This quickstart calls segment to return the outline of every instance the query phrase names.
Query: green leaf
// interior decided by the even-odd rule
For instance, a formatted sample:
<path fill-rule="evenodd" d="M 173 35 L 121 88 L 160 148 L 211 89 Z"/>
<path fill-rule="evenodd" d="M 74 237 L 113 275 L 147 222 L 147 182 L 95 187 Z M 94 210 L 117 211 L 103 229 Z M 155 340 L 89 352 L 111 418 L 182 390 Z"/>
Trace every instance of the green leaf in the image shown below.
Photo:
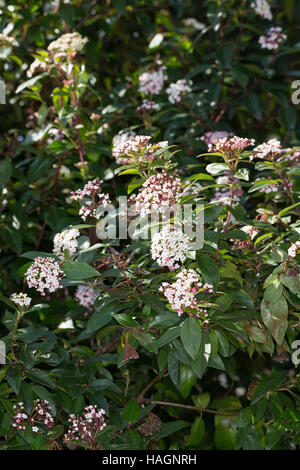
<path fill-rule="evenodd" d="M 182 363 L 180 363 L 180 368 L 179 387 L 179 391 L 183 398 L 187 398 L 190 394 L 192 387 L 196 384 L 197 380 L 197 376 L 189 365 Z"/>
<path fill-rule="evenodd" d="M 126 405 L 124 409 L 124 415 L 128 422 L 131 423 L 135 421 L 139 418 L 141 409 L 139 404 L 138 404 L 136 400 L 130 400 Z"/>
<path fill-rule="evenodd" d="M 200 443 L 203 437 L 205 428 L 204 422 L 202 418 L 198 417 L 192 424 L 190 433 L 186 442 L 187 447 L 197 447 Z"/>
<path fill-rule="evenodd" d="M 56 386 L 53 380 L 49 375 L 49 374 L 44 371 L 40 369 L 32 369 L 28 374 L 28 376 L 32 381 L 37 382 L 50 388 L 54 389 L 57 387 Z"/>
<path fill-rule="evenodd" d="M 203 253 L 197 253 L 197 262 L 202 275 L 205 281 L 206 282 L 211 284 L 215 286 L 216 287 L 219 281 L 219 268 L 215 261 L 210 257 L 207 255 Z"/>
<path fill-rule="evenodd" d="M 260 309 L 263 322 L 274 338 L 279 346 L 282 344 L 287 328 L 288 324 L 287 320 L 288 314 L 288 308 L 287 301 L 282 294 L 274 303 L 268 303 L 264 298 L 261 304 L 261 309 Z"/>
<path fill-rule="evenodd" d="M 0 188 L 5 188 L 12 175 L 13 169 L 11 162 L 7 159 L 0 161 Z"/>
<path fill-rule="evenodd" d="M 177 325 L 176 327 L 170 328 L 166 331 L 165 331 L 161 337 L 157 340 L 156 345 L 159 348 L 171 342 L 179 336 L 180 336 L 180 329 Z"/>
<path fill-rule="evenodd" d="M 215 431 L 214 437 L 216 448 L 219 450 L 235 450 L 236 446 L 236 440 L 237 434 L 235 425 L 231 421 L 229 417 L 228 419 L 223 421 L 222 423 L 218 425 Z"/>
<path fill-rule="evenodd" d="M 182 342 L 185 349 L 188 354 L 194 359 L 195 359 L 198 353 L 200 347 L 202 334 L 200 323 L 197 319 L 192 317 L 188 317 L 180 326 L 180 333 Z"/>
<path fill-rule="evenodd" d="M 99 275 L 101 274 L 92 267 L 86 263 L 82 262 L 75 262 L 71 261 L 69 262 L 65 262 L 62 266 L 62 268 L 67 278 L 75 280 L 80 280 L 97 276 L 101 276 Z"/>

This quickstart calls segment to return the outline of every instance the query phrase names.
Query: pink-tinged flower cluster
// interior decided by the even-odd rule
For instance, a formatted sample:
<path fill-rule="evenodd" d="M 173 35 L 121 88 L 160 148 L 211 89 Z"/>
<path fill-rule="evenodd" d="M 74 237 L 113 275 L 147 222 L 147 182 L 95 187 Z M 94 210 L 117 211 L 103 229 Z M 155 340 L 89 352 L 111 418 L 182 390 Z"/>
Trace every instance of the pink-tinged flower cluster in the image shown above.
<path fill-rule="evenodd" d="M 210 284 L 206 283 L 203 285 L 197 272 L 192 269 L 184 269 L 177 274 L 175 282 L 171 284 L 164 282 L 160 289 L 168 300 L 173 310 L 176 310 L 179 316 L 183 313 L 186 312 L 194 314 L 196 317 L 200 317 L 200 313 L 207 317 L 207 311 L 199 306 L 199 303 L 196 297 L 196 293 L 202 292 L 213 293 L 213 288 Z"/>
<path fill-rule="evenodd" d="M 170 96 L 168 96 L 169 101 L 173 104 L 177 103 L 181 101 L 184 95 L 192 91 L 191 84 L 193 83 L 190 81 L 188 82 L 184 79 L 180 79 L 182 80 L 179 80 L 175 83 L 170 84 L 170 86 L 166 89 L 166 93 Z"/>
<path fill-rule="evenodd" d="M 267 0 L 255 0 L 251 3 L 251 7 L 255 10 L 256 13 L 266 19 L 271 21 L 273 17 L 270 6 Z"/>
<path fill-rule="evenodd" d="M 282 28 L 278 27 L 273 27 L 268 30 L 268 31 L 266 36 L 260 36 L 258 41 L 262 48 L 272 50 L 276 50 L 278 49 L 280 44 L 287 39 L 287 36 L 282 32 Z"/>
<path fill-rule="evenodd" d="M 61 259 L 64 259 L 67 251 L 68 256 L 72 256 L 77 251 L 78 245 L 77 237 L 79 237 L 80 233 L 78 229 L 68 229 L 56 234 L 53 240 L 54 245 L 53 252 L 55 254 Z"/>
<path fill-rule="evenodd" d="M 180 266 L 179 262 L 183 263 L 185 260 L 189 245 L 189 238 L 179 229 L 175 228 L 171 226 L 167 226 L 160 231 L 155 234 L 152 239 L 151 249 L 151 253 L 152 259 L 156 260 L 159 266 L 163 267 L 165 266 L 172 270 L 178 269 Z"/>
<path fill-rule="evenodd" d="M 89 309 L 93 306 L 96 299 L 99 295 L 99 291 L 98 291 L 91 287 L 87 285 L 82 285 L 82 284 L 77 287 L 77 289 L 75 295 L 75 299 L 84 307 L 88 308 Z"/>
<path fill-rule="evenodd" d="M 116 159 L 117 163 L 123 164 L 127 164 L 132 162 L 136 159 L 140 163 L 147 162 L 155 158 L 155 152 L 160 149 L 168 146 L 168 142 L 164 141 L 154 144 L 149 143 L 151 136 L 137 135 L 119 145 L 115 152 L 119 155 Z"/>
<path fill-rule="evenodd" d="M 226 159 L 229 158 L 229 159 L 237 157 L 244 149 L 255 144 L 255 140 L 253 139 L 243 138 L 236 136 L 232 137 L 226 137 L 215 141 L 208 145 L 208 150 L 213 153 L 217 152 L 221 153 Z"/>
<path fill-rule="evenodd" d="M 143 93 L 147 95 L 149 94 L 156 95 L 160 93 L 163 87 L 165 79 L 167 81 L 167 76 L 165 72 L 166 66 L 162 66 L 156 71 L 147 71 L 143 73 L 139 76 L 139 92 Z"/>
<path fill-rule="evenodd" d="M 97 209 L 100 205 L 106 207 L 110 202 L 109 195 L 101 192 L 101 188 L 103 181 L 98 179 L 94 179 L 86 184 L 83 189 L 79 189 L 71 193 L 73 198 L 73 199 L 80 202 L 81 206 L 79 214 L 83 220 L 86 220 L 89 216 L 96 217 Z"/>
<path fill-rule="evenodd" d="M 25 275 L 28 286 L 34 288 L 44 296 L 46 288 L 49 292 L 54 292 L 58 289 L 62 287 L 60 281 L 63 274 L 58 262 L 56 262 L 53 258 L 49 257 L 36 257 L 31 265 L 26 272 Z"/>
<path fill-rule="evenodd" d="M 22 308 L 22 309 L 30 306 L 32 300 L 26 293 L 22 293 L 16 294 L 18 293 L 13 293 L 10 298 L 15 304 Z"/>
<path fill-rule="evenodd" d="M 139 116 L 144 117 L 145 117 L 151 114 L 156 111 L 158 111 L 161 109 L 160 108 L 159 104 L 158 104 L 153 101 L 147 100 L 149 99 L 144 99 L 141 105 L 137 107 L 136 112 Z"/>
<path fill-rule="evenodd" d="M 257 146 L 253 150 L 254 153 L 250 156 L 250 161 L 254 158 L 258 158 L 272 160 L 276 157 L 282 153 L 282 146 L 279 140 L 275 139 L 271 139 L 266 142 Z"/>
<path fill-rule="evenodd" d="M 296 149 L 288 148 L 283 150 L 283 153 L 288 153 L 284 156 L 283 160 L 287 162 L 292 166 L 299 166 L 300 164 L 300 149 Z"/>
<path fill-rule="evenodd" d="M 132 139 L 136 135 L 133 131 L 127 132 L 122 131 L 113 137 L 112 146 L 112 156 L 116 159 L 117 163 L 122 164 L 127 164 L 123 162 L 125 161 L 126 163 L 127 159 L 122 160 L 122 151 L 124 146 L 126 142 Z"/>
<path fill-rule="evenodd" d="M 295 258 L 297 254 L 300 254 L 300 241 L 299 241 L 294 242 L 296 243 L 292 242 L 290 248 L 288 250 L 288 255 L 293 258 Z"/>
<path fill-rule="evenodd" d="M 219 176 L 216 180 L 217 185 L 223 185 L 219 187 L 218 186 L 214 195 L 213 201 L 220 201 L 225 204 L 229 203 L 232 197 L 229 184 L 232 184 L 232 178 L 231 173 L 227 172 L 223 176 Z M 243 190 L 242 189 L 239 185 L 240 180 L 237 178 L 235 180 L 236 185 L 235 187 L 235 191 L 233 197 L 234 202 L 238 202 L 243 194 Z"/>
<path fill-rule="evenodd" d="M 104 419 L 105 412 L 104 410 L 97 407 L 97 406 L 90 405 L 85 407 L 84 414 L 79 416 L 71 415 L 69 419 L 70 425 L 68 431 L 64 436 L 64 441 L 66 444 L 78 441 L 82 444 L 88 446 L 93 447 L 96 442 L 97 434 L 101 431 L 105 429 L 106 425 L 105 418 Z"/>
<path fill-rule="evenodd" d="M 214 142 L 214 141 L 222 139 L 230 136 L 231 134 L 226 131 L 209 131 L 211 132 L 206 132 L 204 135 L 204 141 L 207 146 L 208 146 Z"/>
<path fill-rule="evenodd" d="M 148 178 L 142 186 L 137 196 L 133 195 L 130 197 L 129 202 L 135 205 L 135 211 L 143 217 L 149 214 L 156 212 L 162 213 L 168 209 L 171 211 L 175 208 L 183 194 L 183 192 L 180 179 L 172 175 L 167 174 L 164 170 Z"/>
<path fill-rule="evenodd" d="M 30 430 L 34 432 L 42 432 L 41 425 L 51 428 L 54 424 L 54 420 L 52 415 L 50 411 L 51 408 L 47 400 L 40 401 L 38 398 L 34 403 L 31 413 L 28 416 L 24 411 L 24 407 L 23 402 L 20 402 L 16 405 L 14 405 L 14 413 L 11 418 L 11 423 L 12 427 L 18 431 L 22 432 L 26 430 Z"/>

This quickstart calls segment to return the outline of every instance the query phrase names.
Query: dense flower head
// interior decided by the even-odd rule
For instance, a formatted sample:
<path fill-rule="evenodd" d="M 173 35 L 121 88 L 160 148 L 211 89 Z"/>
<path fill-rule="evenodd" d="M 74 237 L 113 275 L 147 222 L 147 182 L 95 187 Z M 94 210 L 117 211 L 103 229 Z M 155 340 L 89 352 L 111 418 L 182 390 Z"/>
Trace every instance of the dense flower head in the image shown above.
<path fill-rule="evenodd" d="M 165 67 L 161 66 L 157 71 L 147 71 L 143 73 L 139 76 L 139 92 L 143 93 L 147 95 L 149 94 L 156 95 L 160 93 L 163 87 L 164 82 L 167 78 L 165 71 Z"/>
<path fill-rule="evenodd" d="M 76 417 L 73 413 L 69 418 L 70 425 L 68 431 L 64 436 L 64 443 L 72 443 L 72 441 L 81 441 L 82 444 L 87 445 L 93 445 L 97 436 L 98 432 L 104 430 L 106 426 L 105 417 L 104 419 L 105 412 L 104 410 L 94 405 L 85 406 L 85 410 L 82 415 Z"/>
<path fill-rule="evenodd" d="M 105 207 L 110 203 L 109 195 L 101 192 L 101 188 L 103 181 L 98 179 L 94 179 L 86 184 L 83 189 L 78 189 L 71 193 L 74 200 L 79 201 L 81 205 L 80 209 L 79 214 L 84 221 L 90 216 L 94 217 L 96 216 L 97 208 L 101 205 Z"/>
<path fill-rule="evenodd" d="M 30 305 L 32 300 L 26 293 L 22 293 L 16 294 L 18 293 L 13 293 L 10 298 L 15 304 L 22 308 L 31 306 Z"/>
<path fill-rule="evenodd" d="M 119 155 L 116 159 L 117 163 L 123 164 L 127 164 L 133 162 L 135 155 L 139 163 L 146 162 L 155 158 L 155 152 L 160 149 L 168 146 L 168 142 L 164 141 L 154 144 L 149 143 L 151 136 L 137 135 L 125 141 L 119 145 L 116 149 L 116 153 Z"/>
<path fill-rule="evenodd" d="M 87 308 L 89 309 L 93 306 L 96 299 L 99 295 L 99 292 L 95 289 L 87 285 L 80 284 L 76 289 L 75 298 L 82 306 Z"/>
<path fill-rule="evenodd" d="M 50 52 L 54 51 L 56 53 L 66 53 L 71 50 L 73 53 L 77 53 L 81 51 L 88 41 L 87 37 L 82 37 L 79 33 L 76 32 L 72 33 L 68 33 L 63 35 L 56 40 L 50 43 L 47 49 Z"/>
<path fill-rule="evenodd" d="M 25 275 L 28 286 L 34 288 L 44 296 L 46 288 L 49 292 L 54 292 L 58 289 L 62 287 L 60 280 L 62 276 L 63 272 L 60 268 L 59 263 L 50 257 L 36 257 L 31 265 L 26 272 Z"/>
<path fill-rule="evenodd" d="M 297 242 L 292 242 L 290 248 L 288 250 L 288 255 L 291 257 L 295 258 L 298 253 L 299 255 L 300 251 L 300 241 L 295 241 Z"/>
<path fill-rule="evenodd" d="M 117 163 L 121 164 L 125 164 L 128 162 L 128 158 L 122 158 L 123 153 L 122 153 L 125 143 L 133 138 L 136 134 L 132 131 L 128 132 L 121 131 L 113 137 L 112 146 L 112 156 L 116 159 Z"/>
<path fill-rule="evenodd" d="M 213 143 L 214 141 L 219 140 L 223 138 L 225 138 L 231 135 L 229 132 L 225 131 L 209 131 L 204 134 L 204 141 L 207 146 Z"/>
<path fill-rule="evenodd" d="M 136 112 L 136 113 L 142 117 L 152 114 L 154 112 L 159 110 L 160 108 L 159 104 L 158 104 L 153 101 L 146 99 L 144 99 L 141 105 L 137 107 Z"/>
<path fill-rule="evenodd" d="M 189 86 L 193 83 L 190 81 L 188 82 L 184 79 L 180 79 L 182 80 L 179 80 L 175 83 L 170 84 L 170 86 L 166 89 L 166 93 L 170 96 L 168 96 L 169 101 L 173 104 L 180 102 L 185 94 L 191 92 L 192 90 L 191 86 Z"/>
<path fill-rule="evenodd" d="M 207 311 L 199 306 L 199 303 L 195 295 L 200 292 L 204 292 L 213 293 L 213 288 L 209 283 L 202 284 L 200 277 L 197 272 L 192 269 L 184 269 L 177 274 L 175 282 L 171 284 L 164 282 L 160 288 L 169 302 L 172 308 L 177 311 L 179 316 L 185 311 L 193 314 L 198 317 L 201 313 L 207 316 Z"/>
<path fill-rule="evenodd" d="M 189 238 L 183 233 L 181 229 L 175 228 L 171 226 L 166 226 L 159 232 L 155 233 L 152 239 L 151 250 L 152 259 L 156 260 L 159 266 L 163 267 L 165 266 L 172 270 L 179 268 L 180 266 L 179 262 L 184 263 L 188 249 L 189 243 Z"/>
<path fill-rule="evenodd" d="M 268 30 L 268 31 L 266 36 L 260 36 L 258 41 L 262 48 L 272 50 L 277 50 L 282 42 L 287 39 L 287 36 L 282 32 L 282 28 L 278 27 L 273 27 Z"/>
<path fill-rule="evenodd" d="M 267 0 L 255 0 L 251 3 L 251 7 L 255 10 L 256 13 L 266 19 L 271 21 L 273 17 L 270 6 Z"/>
<path fill-rule="evenodd" d="M 77 251 L 78 245 L 77 237 L 79 237 L 80 233 L 78 229 L 68 229 L 56 234 L 53 241 L 54 244 L 53 253 L 57 255 L 61 259 L 65 259 L 65 252 L 67 252 L 68 256 L 72 256 Z"/>
<path fill-rule="evenodd" d="M 280 191 L 287 191 L 293 188 L 293 184 L 287 177 L 283 177 L 278 183 L 273 183 L 267 184 L 263 187 L 258 187 L 258 190 L 267 194 L 270 193 L 277 193 Z M 267 183 L 268 179 L 272 180 L 272 178 L 270 177 L 260 177 L 255 179 L 256 182 L 263 181 Z M 275 196 L 279 196 L 279 194 Z"/>
<path fill-rule="evenodd" d="M 221 139 L 215 141 L 208 145 L 209 152 L 219 152 L 223 154 L 227 158 L 233 158 L 240 154 L 244 149 L 255 144 L 255 139 L 243 138 L 236 136 L 232 137 L 225 137 Z"/>
<path fill-rule="evenodd" d="M 250 159 L 256 158 L 267 159 L 272 159 L 277 156 L 277 155 L 282 153 L 282 146 L 279 140 L 275 139 L 271 139 L 266 142 L 257 146 L 253 150 L 254 153 L 250 156 Z"/>
<path fill-rule="evenodd" d="M 164 210 L 170 209 L 171 210 L 175 208 L 183 194 L 183 192 L 180 179 L 173 175 L 170 175 L 163 171 L 161 173 L 157 173 L 148 178 L 143 184 L 137 196 L 134 195 L 130 197 L 129 201 L 135 205 L 135 209 L 142 217 L 153 212 L 164 212 Z"/>
<path fill-rule="evenodd" d="M 47 426 L 45 427 L 50 428 L 54 425 L 54 420 L 51 411 L 51 407 L 47 400 L 40 401 L 38 398 L 34 403 L 31 413 L 29 415 L 24 412 L 24 405 L 22 401 L 13 406 L 14 412 L 11 418 L 11 424 L 13 428 L 17 430 L 22 432 L 27 429 L 37 433 L 42 431 L 40 425 Z"/>
<path fill-rule="evenodd" d="M 283 160 L 290 163 L 289 164 L 289 165 L 294 166 L 299 166 L 300 164 L 300 149 L 294 148 L 296 149 L 289 148 L 285 148 L 287 149 L 283 149 Z"/>

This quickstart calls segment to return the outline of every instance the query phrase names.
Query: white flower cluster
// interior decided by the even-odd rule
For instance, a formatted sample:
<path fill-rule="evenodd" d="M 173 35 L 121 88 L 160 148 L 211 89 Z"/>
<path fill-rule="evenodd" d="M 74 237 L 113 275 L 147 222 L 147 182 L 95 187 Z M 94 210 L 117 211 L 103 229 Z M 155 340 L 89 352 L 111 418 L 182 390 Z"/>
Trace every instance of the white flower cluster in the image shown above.
<path fill-rule="evenodd" d="M 77 417 L 71 413 L 69 420 L 70 424 L 67 434 L 64 435 L 64 442 L 67 443 L 80 440 L 84 443 L 89 444 L 93 444 L 98 433 L 103 430 L 106 426 L 104 415 L 105 415 L 105 411 L 95 406 L 90 405 L 85 407 L 85 411 L 82 416 Z"/>
<path fill-rule="evenodd" d="M 295 243 L 291 243 L 291 245 L 289 249 L 288 250 L 288 255 L 291 257 L 295 258 L 298 253 L 300 253 L 300 241 L 296 241 Z"/>
<path fill-rule="evenodd" d="M 165 72 L 166 66 L 162 66 L 156 71 L 147 71 L 143 73 L 139 76 L 139 92 L 143 93 L 147 95 L 150 94 L 155 95 L 159 94 L 163 87 L 164 81 L 168 78 Z"/>
<path fill-rule="evenodd" d="M 119 155 L 116 159 L 117 163 L 123 164 L 127 164 L 132 162 L 134 156 L 138 156 L 138 160 L 140 163 L 147 162 L 154 159 L 155 155 L 154 156 L 155 152 L 161 148 L 168 146 L 168 141 L 163 141 L 156 144 L 150 144 L 149 141 L 151 138 L 151 136 L 137 135 L 125 141 L 117 147 L 116 152 Z"/>
<path fill-rule="evenodd" d="M 141 105 L 137 107 L 136 111 L 137 113 L 138 114 L 142 116 L 149 115 L 155 111 L 158 111 L 160 108 L 159 104 L 158 104 L 153 101 L 147 100 L 149 99 L 144 99 Z"/>
<path fill-rule="evenodd" d="M 14 38 L 10 36 L 8 36 L 4 34 L 0 34 L 0 47 L 4 47 L 11 46 L 15 44 L 16 44 L 16 42 Z"/>
<path fill-rule="evenodd" d="M 166 92 L 169 96 L 168 97 L 169 101 L 173 104 L 180 102 L 185 94 L 191 92 L 192 90 L 191 86 L 192 82 L 190 81 L 188 82 L 184 79 L 180 79 L 182 80 L 179 80 L 175 83 L 169 84 L 171 85 L 167 88 Z"/>
<path fill-rule="evenodd" d="M 74 54 L 80 52 L 88 41 L 87 37 L 82 37 L 79 33 L 76 32 L 72 33 L 68 33 L 63 35 L 56 40 L 50 43 L 47 49 L 49 52 L 62 53 L 66 53 L 71 50 Z"/>
<path fill-rule="evenodd" d="M 168 175 L 164 170 L 162 173 L 158 173 L 148 178 L 142 186 L 137 196 L 133 195 L 130 197 L 129 201 L 135 205 L 135 210 L 143 217 L 154 212 L 162 212 L 167 209 L 171 210 L 175 208 L 183 194 L 180 179 L 172 175 Z"/>
<path fill-rule="evenodd" d="M 259 15 L 266 19 L 271 21 L 273 17 L 270 6 L 267 0 L 256 0 L 251 3 L 251 7 L 254 8 L 255 12 Z"/>
<path fill-rule="evenodd" d="M 152 259 L 157 260 L 158 265 L 162 267 L 167 266 L 171 270 L 178 269 L 180 266 L 178 262 L 179 261 L 183 263 L 186 258 L 186 254 L 188 250 L 189 240 L 187 236 L 179 229 L 177 229 L 171 226 L 167 226 L 153 236 L 151 247 L 151 251 Z"/>
<path fill-rule="evenodd" d="M 101 186 L 103 182 L 102 180 L 94 179 L 86 184 L 83 189 L 79 189 L 71 193 L 74 200 L 79 201 L 81 205 L 80 209 L 79 214 L 84 221 L 88 216 L 96 217 L 97 208 L 101 205 L 105 207 L 110 203 L 109 195 L 101 192 Z"/>
<path fill-rule="evenodd" d="M 93 306 L 96 299 L 99 296 L 99 292 L 93 288 L 87 285 L 82 285 L 82 284 L 77 287 L 77 289 L 75 295 L 75 300 L 79 302 L 83 307 L 90 308 Z"/>
<path fill-rule="evenodd" d="M 260 36 L 258 41 L 262 48 L 271 50 L 275 50 L 279 48 L 279 46 L 283 41 L 287 39 L 287 36 L 282 32 L 282 28 L 278 27 L 273 27 L 268 30 L 268 31 L 266 36 Z"/>
<path fill-rule="evenodd" d="M 207 292 L 212 293 L 213 289 L 211 285 L 207 283 L 203 285 L 197 272 L 192 269 L 184 269 L 177 274 L 175 283 L 171 284 L 164 282 L 160 289 L 168 300 L 172 308 L 178 312 L 179 316 L 187 309 L 197 317 L 199 317 L 201 313 L 207 316 L 207 311 L 199 307 L 198 302 L 195 296 L 198 292 Z"/>
<path fill-rule="evenodd" d="M 68 229 L 56 234 L 53 240 L 54 245 L 53 252 L 56 255 L 61 259 L 65 259 L 65 252 L 67 252 L 68 256 L 72 256 L 77 250 L 78 246 L 77 237 L 79 237 L 80 233 L 78 229 Z"/>
<path fill-rule="evenodd" d="M 37 425 L 41 424 L 49 428 L 51 428 L 54 424 L 54 420 L 51 414 L 51 407 L 47 400 L 40 401 L 38 398 L 34 403 L 30 416 L 24 413 L 24 406 L 23 402 L 19 402 L 18 404 L 13 406 L 14 411 L 11 417 L 11 423 L 12 427 L 19 431 L 24 432 L 26 428 L 31 430 L 36 433 L 41 431 Z"/>
<path fill-rule="evenodd" d="M 211 132 L 206 132 L 204 135 L 204 140 L 206 145 L 210 145 L 211 144 L 215 141 L 220 139 L 225 138 L 231 135 L 231 134 L 226 131 L 209 131 Z"/>
<path fill-rule="evenodd" d="M 112 144 L 112 156 L 116 159 L 117 163 L 122 164 L 126 164 L 127 160 L 126 157 L 124 160 L 122 157 L 123 154 L 122 151 L 126 142 L 132 139 L 136 135 L 133 131 L 127 132 L 122 131 L 113 137 Z"/>
<path fill-rule="evenodd" d="M 282 153 L 282 146 L 279 140 L 275 139 L 270 139 L 270 140 L 264 143 L 259 145 L 253 149 L 253 153 L 250 157 L 250 161 L 254 158 L 262 158 L 260 159 L 272 158 L 280 153 Z"/>
<path fill-rule="evenodd" d="M 26 293 L 22 293 L 16 294 L 18 293 L 13 293 L 10 298 L 15 304 L 22 308 L 31 306 L 30 305 L 32 300 Z"/>
<path fill-rule="evenodd" d="M 234 158 L 242 152 L 246 148 L 255 144 L 255 139 L 242 138 L 237 136 L 231 137 L 225 137 L 218 140 L 213 141 L 212 143 L 208 145 L 208 152 L 221 152 L 224 157 L 229 158 Z"/>
<path fill-rule="evenodd" d="M 50 292 L 54 292 L 58 289 L 62 287 L 60 280 L 62 276 L 63 272 L 60 268 L 59 263 L 50 257 L 35 257 L 34 261 L 25 274 L 26 279 L 28 286 L 34 288 L 44 296 L 46 288 Z"/>

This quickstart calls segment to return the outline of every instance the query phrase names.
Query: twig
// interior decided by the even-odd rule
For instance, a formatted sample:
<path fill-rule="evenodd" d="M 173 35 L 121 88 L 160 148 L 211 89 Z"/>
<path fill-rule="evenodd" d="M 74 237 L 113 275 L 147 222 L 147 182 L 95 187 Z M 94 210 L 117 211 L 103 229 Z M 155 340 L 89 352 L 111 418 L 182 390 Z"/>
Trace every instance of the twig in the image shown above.
<path fill-rule="evenodd" d="M 181 404 L 177 403 L 160 401 L 148 399 L 143 399 L 142 401 L 146 403 L 157 405 L 166 406 L 172 406 L 201 412 L 214 414 L 219 415 L 226 415 L 230 416 L 233 415 L 239 415 L 239 412 L 218 411 L 194 406 Z"/>

